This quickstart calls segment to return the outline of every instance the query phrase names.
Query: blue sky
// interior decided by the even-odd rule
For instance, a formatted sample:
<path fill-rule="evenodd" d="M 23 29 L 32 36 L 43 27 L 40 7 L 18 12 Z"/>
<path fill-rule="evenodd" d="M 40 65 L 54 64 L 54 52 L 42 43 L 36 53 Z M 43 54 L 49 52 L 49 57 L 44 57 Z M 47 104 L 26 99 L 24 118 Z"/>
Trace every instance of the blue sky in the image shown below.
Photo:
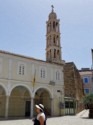
<path fill-rule="evenodd" d="M 22 55 L 33 57 L 37 59 L 45 60 L 46 36 L 46 21 L 48 20 L 48 16 L 51 11 L 51 5 L 53 4 L 55 8 L 54 9 L 57 15 L 58 19 L 60 19 L 60 25 L 61 39 L 62 55 L 62 59 L 66 61 L 67 62 L 74 62 L 77 68 L 79 69 L 83 67 L 88 67 L 90 68 L 92 63 L 91 54 L 91 48 L 93 48 L 93 0 L 0 0 L 0 50 L 3 50 Z"/>

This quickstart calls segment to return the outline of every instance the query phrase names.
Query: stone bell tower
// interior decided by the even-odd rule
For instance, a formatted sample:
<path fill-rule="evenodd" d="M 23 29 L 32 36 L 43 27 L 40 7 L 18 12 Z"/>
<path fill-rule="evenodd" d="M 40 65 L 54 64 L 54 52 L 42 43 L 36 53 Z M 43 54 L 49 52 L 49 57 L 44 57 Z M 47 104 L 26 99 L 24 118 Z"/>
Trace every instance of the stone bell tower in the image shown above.
<path fill-rule="evenodd" d="M 57 19 L 57 16 L 55 12 L 54 13 L 54 8 L 52 4 L 51 8 L 52 6 L 52 10 L 50 14 L 49 13 L 48 21 L 46 23 L 46 61 L 51 62 L 58 63 L 62 63 L 61 56 L 61 52 L 60 37 L 60 31 L 59 27 L 60 29 L 59 21 L 61 20 Z"/>

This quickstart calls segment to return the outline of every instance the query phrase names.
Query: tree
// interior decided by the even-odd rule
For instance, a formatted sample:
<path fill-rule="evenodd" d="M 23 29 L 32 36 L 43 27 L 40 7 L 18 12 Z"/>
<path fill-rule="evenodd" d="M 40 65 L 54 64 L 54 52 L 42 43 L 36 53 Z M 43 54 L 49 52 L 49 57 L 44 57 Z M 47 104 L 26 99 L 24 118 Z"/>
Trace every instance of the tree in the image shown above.
<path fill-rule="evenodd" d="M 88 94 L 90 95 L 85 96 L 83 101 L 86 109 L 89 109 L 89 118 L 93 118 L 93 94 Z"/>
<path fill-rule="evenodd" d="M 90 95 L 85 96 L 83 101 L 85 105 L 88 105 L 93 104 L 93 94 L 88 94 Z"/>

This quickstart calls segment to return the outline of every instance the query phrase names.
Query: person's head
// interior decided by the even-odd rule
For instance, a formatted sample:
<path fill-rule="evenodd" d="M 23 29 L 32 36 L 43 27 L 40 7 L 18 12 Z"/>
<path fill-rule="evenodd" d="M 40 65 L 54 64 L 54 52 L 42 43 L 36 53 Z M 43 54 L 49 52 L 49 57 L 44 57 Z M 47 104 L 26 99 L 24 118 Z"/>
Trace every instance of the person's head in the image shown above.
<path fill-rule="evenodd" d="M 36 109 L 37 114 L 38 113 L 43 112 L 44 108 L 45 107 L 41 104 L 37 105 L 35 105 Z"/>
<path fill-rule="evenodd" d="M 43 111 L 44 109 L 44 105 L 43 104 L 39 104 L 39 105 L 42 109 Z"/>

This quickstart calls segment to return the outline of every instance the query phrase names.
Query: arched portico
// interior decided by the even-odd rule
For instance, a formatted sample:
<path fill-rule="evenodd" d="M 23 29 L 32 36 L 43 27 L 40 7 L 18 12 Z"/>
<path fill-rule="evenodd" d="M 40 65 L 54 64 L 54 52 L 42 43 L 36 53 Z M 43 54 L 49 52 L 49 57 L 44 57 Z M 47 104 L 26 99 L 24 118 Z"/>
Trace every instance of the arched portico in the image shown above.
<path fill-rule="evenodd" d="M 19 83 L 20 84 L 16 84 L 11 87 L 9 93 L 9 95 L 11 95 L 11 91 L 12 92 L 14 88 L 21 86 L 27 89 L 31 97 L 32 93 L 31 88 L 25 84 L 21 84 Z"/>
<path fill-rule="evenodd" d="M 11 91 L 9 99 L 9 111 L 8 116 L 17 117 L 25 117 L 25 116 L 29 117 L 30 115 L 31 100 L 31 97 L 30 90 L 27 89 L 27 87 L 20 85 L 18 85 L 14 87 L 11 89 Z"/>
<path fill-rule="evenodd" d="M 48 89 L 44 88 L 39 88 L 35 91 L 34 100 L 34 104 L 40 104 L 40 103 L 44 105 L 46 114 L 49 116 L 52 114 L 51 106 L 52 102 L 51 103 L 52 97 L 52 95 Z"/>
<path fill-rule="evenodd" d="M 4 117 L 5 115 L 5 110 L 6 98 L 6 93 L 5 89 L 1 84 L 0 87 L 0 117 Z"/>

